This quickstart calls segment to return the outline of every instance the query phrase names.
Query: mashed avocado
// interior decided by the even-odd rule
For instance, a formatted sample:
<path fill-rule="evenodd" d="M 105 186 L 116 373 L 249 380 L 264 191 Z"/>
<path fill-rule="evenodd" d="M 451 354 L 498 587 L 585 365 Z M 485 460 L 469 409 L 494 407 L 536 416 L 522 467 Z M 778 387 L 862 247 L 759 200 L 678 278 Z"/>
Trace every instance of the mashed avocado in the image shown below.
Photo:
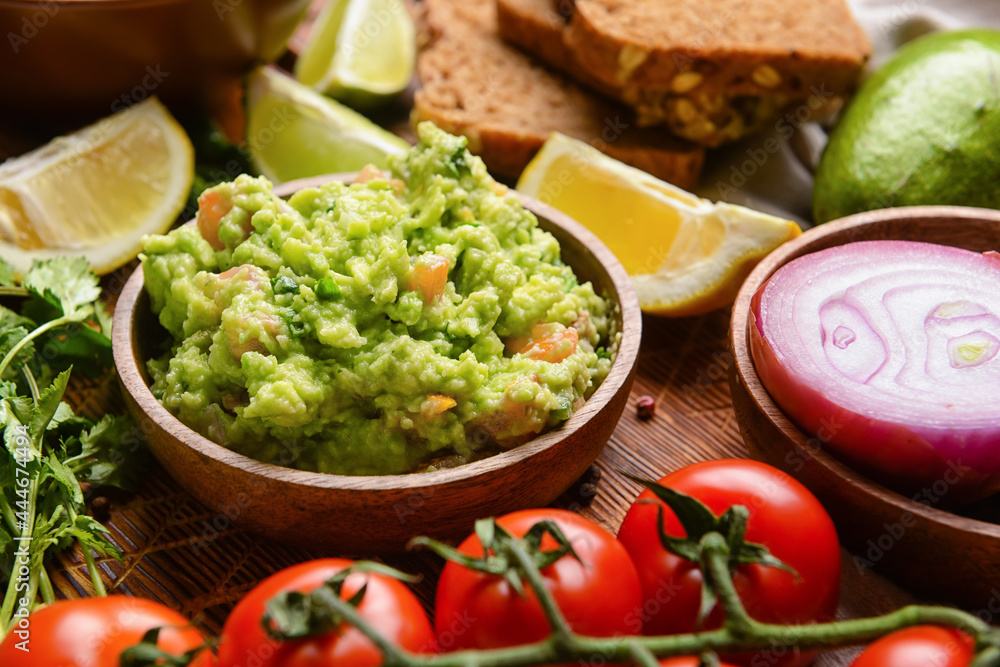
<path fill-rule="evenodd" d="M 148 363 L 154 395 L 183 422 L 218 443 L 259 460 L 314 471 L 343 474 L 392 474 L 465 463 L 511 447 L 568 418 L 608 372 L 617 341 L 609 332 L 608 304 L 561 262 L 559 244 L 505 187 L 494 182 L 481 161 L 466 150 L 466 142 L 425 123 L 419 127 L 420 143 L 393 165 L 391 175 L 366 168 L 354 184 L 331 183 L 297 192 L 287 202 L 273 195 L 268 180 L 243 176 L 205 192 L 199 200 L 198 223 L 146 239 L 142 266 L 153 309 L 174 341 L 169 353 Z"/>

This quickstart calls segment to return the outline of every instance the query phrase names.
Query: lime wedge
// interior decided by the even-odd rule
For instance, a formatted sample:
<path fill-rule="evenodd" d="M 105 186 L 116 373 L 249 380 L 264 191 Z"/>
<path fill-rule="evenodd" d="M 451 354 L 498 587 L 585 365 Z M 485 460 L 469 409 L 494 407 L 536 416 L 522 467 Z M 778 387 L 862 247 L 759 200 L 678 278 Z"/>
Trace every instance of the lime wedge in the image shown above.
<path fill-rule="evenodd" d="M 194 174 L 194 153 L 187 135 L 161 103 L 153 97 L 64 137 L 59 137 L 30 153 L 8 160 L 0 168 L 0 256 L 12 264 L 17 274 L 23 275 L 34 261 L 66 255 L 86 257 L 95 273 L 107 273 L 133 259 L 141 248 L 143 235 L 164 233 L 174 222 L 186 202 Z"/>
<path fill-rule="evenodd" d="M 328 0 L 318 16 L 304 48 L 295 65 L 296 79 L 314 89 L 358 107 L 372 106 L 404 90 L 412 78 L 415 60 L 415 31 L 413 22 L 403 0 Z"/>
<path fill-rule="evenodd" d="M 247 104 L 247 141 L 254 164 L 261 173 L 275 183 L 324 174 L 357 171 L 369 163 L 385 169 L 390 155 L 403 154 L 410 147 L 406 141 L 376 125 L 360 114 L 318 93 L 270 67 L 262 67 L 251 73 L 248 83 Z"/>

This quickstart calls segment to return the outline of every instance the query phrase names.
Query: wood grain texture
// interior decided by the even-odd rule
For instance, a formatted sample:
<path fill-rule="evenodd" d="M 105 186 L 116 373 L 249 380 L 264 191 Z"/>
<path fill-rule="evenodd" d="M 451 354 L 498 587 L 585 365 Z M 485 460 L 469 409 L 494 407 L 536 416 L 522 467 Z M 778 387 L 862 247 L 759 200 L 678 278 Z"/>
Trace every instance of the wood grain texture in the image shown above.
<path fill-rule="evenodd" d="M 751 296 L 781 266 L 800 255 L 852 241 L 883 239 L 918 240 L 982 251 L 1000 248 L 1000 212 L 958 207 L 911 207 L 860 214 L 813 229 L 772 253 L 755 269 L 741 289 L 732 313 L 731 342 L 735 362 L 730 373 L 733 406 L 750 454 L 794 474 L 822 500 L 837 525 L 843 541 L 858 555 L 853 562 L 864 567 L 874 566 L 908 588 L 926 597 L 956 602 L 973 609 L 987 609 L 1000 603 L 1000 525 L 949 512 L 890 491 L 841 463 L 821 447 L 818 441 L 796 427 L 781 411 L 764 389 L 754 368 L 747 338 L 747 325 Z M 983 504 L 973 510 L 982 512 Z"/>
<path fill-rule="evenodd" d="M 229 517 L 234 524 L 275 540 L 360 555 L 402 551 L 411 537 L 424 533 L 438 538 L 458 538 L 470 532 L 477 517 L 551 503 L 587 469 L 607 442 L 624 408 L 634 377 L 642 324 L 638 303 L 630 280 L 616 258 L 597 237 L 564 214 L 522 195 L 525 206 L 537 215 L 542 228 L 552 233 L 561 244 L 563 261 L 572 266 L 581 282 L 591 281 L 596 292 L 611 301 L 613 328 L 623 334 L 611 371 L 587 402 L 565 424 L 504 453 L 452 469 L 411 475 L 361 477 L 311 473 L 258 462 L 212 442 L 181 423 L 160 404 L 149 390 L 146 363 L 165 334 L 151 314 L 141 271 L 136 271 L 127 283 L 116 305 L 113 350 L 128 410 L 143 431 L 155 456 L 180 485 L 206 506 Z M 295 181 L 274 190 L 280 196 L 333 179 L 352 180 L 352 175 Z"/>

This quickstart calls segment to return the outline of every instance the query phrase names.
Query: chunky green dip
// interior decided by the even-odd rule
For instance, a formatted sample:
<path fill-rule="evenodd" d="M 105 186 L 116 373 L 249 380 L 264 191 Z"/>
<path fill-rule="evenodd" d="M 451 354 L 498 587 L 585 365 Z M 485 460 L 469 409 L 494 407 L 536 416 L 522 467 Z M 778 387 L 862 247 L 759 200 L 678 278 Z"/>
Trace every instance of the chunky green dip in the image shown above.
<path fill-rule="evenodd" d="M 568 418 L 609 371 L 618 336 L 609 334 L 609 305 L 560 260 L 560 246 L 465 147 L 467 142 L 426 123 L 419 126 L 420 143 L 393 165 L 391 176 L 368 167 L 352 185 L 334 182 L 298 191 L 287 202 L 275 196 L 267 179 L 244 176 L 206 191 L 199 200 L 198 223 L 146 239 L 142 265 L 152 308 L 174 341 L 169 353 L 148 363 L 154 395 L 179 419 L 213 441 L 261 461 L 321 472 L 360 475 L 401 473 L 461 464 L 515 445 Z"/>

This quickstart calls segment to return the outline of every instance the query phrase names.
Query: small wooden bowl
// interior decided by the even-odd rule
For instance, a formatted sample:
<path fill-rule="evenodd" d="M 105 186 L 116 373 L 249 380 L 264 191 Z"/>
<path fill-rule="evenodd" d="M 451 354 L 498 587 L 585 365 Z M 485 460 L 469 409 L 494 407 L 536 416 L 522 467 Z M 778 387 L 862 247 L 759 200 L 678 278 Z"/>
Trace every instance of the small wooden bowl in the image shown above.
<path fill-rule="evenodd" d="M 890 491 L 833 458 L 787 418 L 762 386 L 750 355 L 747 333 L 751 296 L 781 266 L 801 255 L 853 241 L 884 239 L 918 240 L 980 251 L 1000 249 L 1000 211 L 950 206 L 930 206 L 889 209 L 854 215 L 819 226 L 775 250 L 756 267 L 740 289 L 732 314 L 730 335 L 734 358 L 730 373 L 732 400 L 740 429 L 751 455 L 794 475 L 818 496 L 837 525 L 843 544 L 854 553 L 854 566 L 875 568 L 917 594 L 978 609 L 995 600 L 1000 584 L 1000 526 L 946 511 Z"/>
<path fill-rule="evenodd" d="M 584 406 L 561 426 L 505 453 L 452 469 L 418 474 L 383 476 L 346 476 L 306 472 L 262 463 L 218 445 L 185 426 L 156 400 L 150 390 L 145 364 L 157 342 L 167 336 L 151 312 L 141 269 L 134 272 L 119 298 L 114 317 L 113 346 L 115 361 L 130 413 L 143 430 L 152 451 L 163 466 L 189 493 L 229 522 L 268 538 L 350 554 L 370 554 L 400 551 L 411 537 L 424 534 L 444 539 L 459 538 L 471 532 L 475 519 L 552 502 L 590 467 L 610 437 L 625 406 L 634 377 L 641 333 L 641 314 L 630 279 L 616 258 L 596 236 L 567 216 L 535 200 L 522 196 L 525 206 L 539 217 L 540 226 L 554 235 L 561 244 L 563 258 L 583 281 L 591 281 L 597 292 L 620 306 L 615 316 L 623 340 L 610 373 Z M 291 182 L 274 190 L 284 197 L 299 189 L 344 175 Z"/>

